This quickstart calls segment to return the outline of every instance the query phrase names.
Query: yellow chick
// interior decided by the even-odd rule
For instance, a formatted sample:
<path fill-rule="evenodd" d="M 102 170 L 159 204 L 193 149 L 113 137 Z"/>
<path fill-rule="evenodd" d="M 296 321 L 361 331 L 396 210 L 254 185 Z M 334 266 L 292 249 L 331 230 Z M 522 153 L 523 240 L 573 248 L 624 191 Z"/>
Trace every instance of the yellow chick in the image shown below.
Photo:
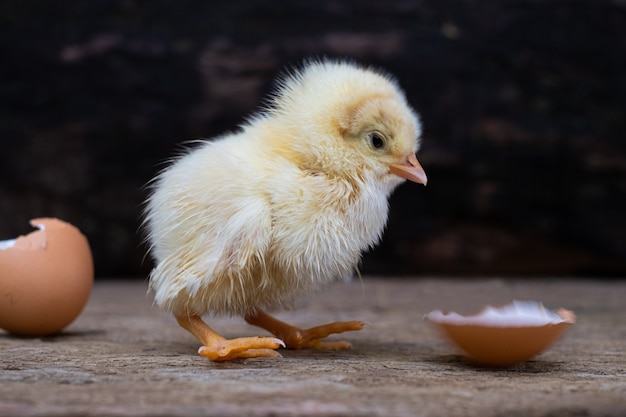
<path fill-rule="evenodd" d="M 347 62 L 323 60 L 307 62 L 302 68 L 282 78 L 265 108 L 246 122 L 239 131 L 204 142 L 177 159 L 154 179 L 152 191 L 146 205 L 145 222 L 150 250 L 156 265 L 150 275 L 150 285 L 158 305 L 173 314 L 179 323 L 202 343 L 198 353 L 216 361 L 238 358 L 281 356 L 274 350 L 282 346 L 293 348 L 343 349 L 351 347 L 348 342 L 322 340 L 329 335 L 363 328 L 364 323 L 359 321 L 333 323 L 308 329 L 301 329 L 282 322 L 269 315 L 266 311 L 292 306 L 299 298 L 336 280 L 349 277 L 360 260 L 361 253 L 379 242 L 387 220 L 389 194 L 405 179 L 426 185 L 427 178 L 416 157 L 421 129 L 418 118 L 395 81 L 388 75 Z M 251 337 L 226 339 L 209 327 L 201 317 L 207 313 L 241 315 L 249 323 L 265 329 L 277 337 Z"/>

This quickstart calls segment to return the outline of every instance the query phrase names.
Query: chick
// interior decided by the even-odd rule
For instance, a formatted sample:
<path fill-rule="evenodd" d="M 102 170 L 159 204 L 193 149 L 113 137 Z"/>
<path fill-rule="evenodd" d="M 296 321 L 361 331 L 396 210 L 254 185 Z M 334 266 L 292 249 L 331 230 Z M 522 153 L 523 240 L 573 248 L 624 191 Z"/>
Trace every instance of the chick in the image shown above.
<path fill-rule="evenodd" d="M 281 356 L 274 350 L 282 346 L 293 348 L 343 349 L 351 347 L 348 342 L 323 340 L 330 334 L 361 329 L 365 323 L 358 321 L 333 323 L 308 329 L 301 329 L 282 322 L 269 315 L 266 311 L 290 307 L 301 297 L 338 279 L 349 277 L 360 260 L 361 253 L 379 242 L 387 220 L 389 194 L 405 179 L 426 185 L 427 178 L 416 158 L 421 128 L 418 118 L 395 81 L 390 76 L 343 61 L 309 61 L 301 68 L 280 79 L 265 108 L 246 122 L 239 131 L 206 141 L 177 159 L 154 179 L 151 194 L 146 203 L 145 222 L 150 250 L 156 265 L 150 276 L 150 285 L 158 305 L 173 314 L 179 323 L 202 343 L 198 353 L 215 361 L 239 358 Z M 223 338 L 200 318 L 207 313 L 243 316 L 248 323 L 264 328 L 277 337 Z"/>

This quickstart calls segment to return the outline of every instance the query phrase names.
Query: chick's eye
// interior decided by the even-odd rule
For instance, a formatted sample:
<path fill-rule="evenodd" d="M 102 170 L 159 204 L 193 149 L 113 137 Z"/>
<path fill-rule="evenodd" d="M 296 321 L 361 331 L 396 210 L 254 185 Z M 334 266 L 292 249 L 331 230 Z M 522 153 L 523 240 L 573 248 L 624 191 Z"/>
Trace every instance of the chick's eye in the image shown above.
<path fill-rule="evenodd" d="M 369 134 L 369 139 L 372 147 L 376 149 L 381 149 L 385 146 L 385 142 L 383 136 L 377 132 L 373 132 Z"/>

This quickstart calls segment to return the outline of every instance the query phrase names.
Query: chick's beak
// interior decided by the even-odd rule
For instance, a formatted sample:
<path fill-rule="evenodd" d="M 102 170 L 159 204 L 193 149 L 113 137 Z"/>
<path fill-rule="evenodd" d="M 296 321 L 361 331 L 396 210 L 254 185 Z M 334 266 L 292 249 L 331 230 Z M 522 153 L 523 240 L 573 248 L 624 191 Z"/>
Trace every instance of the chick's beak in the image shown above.
<path fill-rule="evenodd" d="M 392 173 L 401 177 L 420 184 L 427 185 L 427 178 L 426 174 L 424 170 L 413 153 L 410 153 L 403 164 L 390 164 L 389 167 Z"/>

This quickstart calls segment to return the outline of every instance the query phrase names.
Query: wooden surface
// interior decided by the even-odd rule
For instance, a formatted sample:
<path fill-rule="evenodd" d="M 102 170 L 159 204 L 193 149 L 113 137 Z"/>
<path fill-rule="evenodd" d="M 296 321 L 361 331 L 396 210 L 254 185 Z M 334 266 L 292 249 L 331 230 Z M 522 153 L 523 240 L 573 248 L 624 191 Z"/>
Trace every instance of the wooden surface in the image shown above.
<path fill-rule="evenodd" d="M 214 364 L 196 354 L 199 343 L 153 305 L 144 281 L 97 282 L 86 310 L 62 335 L 24 340 L 0 332 L 0 416 L 278 416 L 611 416 L 626 415 L 626 283 L 582 280 L 410 280 L 367 278 L 329 288 L 296 311 L 279 313 L 279 317 L 294 324 L 308 326 L 335 320 L 361 319 L 371 323 L 364 331 L 341 335 L 353 343 L 353 350 L 334 352 L 312 351 L 282 351 L 283 359 L 254 359 Z M 576 311 L 578 322 L 559 343 L 532 360 L 510 368 L 492 369 L 472 365 L 445 343 L 421 317 L 432 309 L 442 309 L 473 313 L 487 303 L 502 304 L 514 299 L 541 300 L 550 309 L 562 307 Z M 236 318 L 208 319 L 211 325 L 228 337 L 266 334 Z"/>

